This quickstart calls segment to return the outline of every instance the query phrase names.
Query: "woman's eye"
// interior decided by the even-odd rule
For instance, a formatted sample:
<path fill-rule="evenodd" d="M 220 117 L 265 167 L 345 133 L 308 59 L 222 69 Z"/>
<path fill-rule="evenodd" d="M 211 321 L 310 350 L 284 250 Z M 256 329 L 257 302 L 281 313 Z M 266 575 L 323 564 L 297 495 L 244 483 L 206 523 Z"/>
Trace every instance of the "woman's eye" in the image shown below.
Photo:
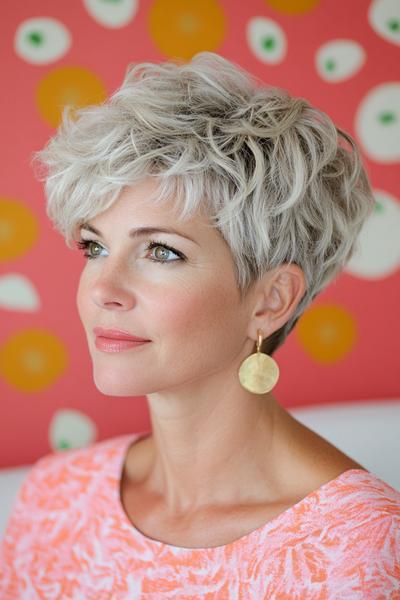
<path fill-rule="evenodd" d="M 156 250 L 152 253 L 154 258 L 149 258 L 154 262 L 162 264 L 174 262 L 181 260 L 185 260 L 185 256 L 177 250 L 163 243 L 150 240 L 146 247 L 146 250 Z M 84 257 L 90 259 L 94 259 L 101 255 L 101 252 L 103 248 L 98 242 L 91 240 L 81 240 L 75 244 L 81 250 L 85 250 Z M 171 260 L 169 258 L 172 253 L 177 257 Z"/>
<path fill-rule="evenodd" d="M 162 264 L 166 263 L 175 262 L 181 260 L 185 260 L 184 255 L 180 252 L 169 246 L 163 243 L 154 241 L 150 241 L 147 246 L 145 250 L 151 250 L 156 249 L 152 256 L 155 256 L 155 259 L 150 259 Z M 166 260 L 166 257 L 170 256 L 172 252 L 177 258 L 171 260 Z"/>
<path fill-rule="evenodd" d="M 90 249 L 93 245 L 93 247 L 101 250 L 102 246 L 96 242 L 92 240 L 81 240 L 76 244 L 79 250 L 85 250 L 84 255 L 85 258 L 92 259 L 97 258 L 100 254 L 95 250 L 93 255 L 90 251 Z"/>

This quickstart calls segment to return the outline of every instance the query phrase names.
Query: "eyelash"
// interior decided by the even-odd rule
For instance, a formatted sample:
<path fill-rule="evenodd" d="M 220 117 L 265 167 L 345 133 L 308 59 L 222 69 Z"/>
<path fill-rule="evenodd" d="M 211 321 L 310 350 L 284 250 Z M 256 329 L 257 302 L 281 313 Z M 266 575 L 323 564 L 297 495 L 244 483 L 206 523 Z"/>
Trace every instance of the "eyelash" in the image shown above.
<path fill-rule="evenodd" d="M 160 246 L 172 252 L 178 256 L 180 260 L 186 260 L 185 255 L 172 247 L 160 241 L 153 240 L 149 240 L 146 246 L 147 251 L 159 246 Z M 76 245 L 79 250 L 86 250 L 83 255 L 85 257 L 89 260 L 98 258 L 98 256 L 91 256 L 87 251 L 91 243 L 96 244 L 102 247 L 99 243 L 94 240 L 85 240 L 81 239 L 80 241 L 76 242 Z M 164 264 L 178 262 L 178 259 L 171 260 L 167 260 L 149 259 L 155 262 L 160 264 Z"/>

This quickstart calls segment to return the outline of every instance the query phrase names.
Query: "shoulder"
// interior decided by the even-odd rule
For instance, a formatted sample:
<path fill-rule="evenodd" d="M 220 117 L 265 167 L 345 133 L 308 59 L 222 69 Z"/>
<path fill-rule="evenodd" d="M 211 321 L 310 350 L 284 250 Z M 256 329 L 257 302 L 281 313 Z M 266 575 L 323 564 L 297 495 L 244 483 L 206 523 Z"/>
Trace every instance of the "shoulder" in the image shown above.
<path fill-rule="evenodd" d="M 92 482 L 100 486 L 112 482 L 115 475 L 118 459 L 123 454 L 123 450 L 127 443 L 132 439 L 133 435 L 122 435 L 95 443 L 83 448 L 65 450 L 58 452 L 52 452 L 42 457 L 33 464 L 21 485 L 14 503 L 6 528 L 5 537 L 14 537 L 30 529 L 33 519 L 37 524 L 42 520 L 55 519 L 58 514 L 64 514 L 78 505 L 82 508 L 89 500 L 91 494 L 95 492 L 95 487 Z"/>
<path fill-rule="evenodd" d="M 374 474 L 365 469 L 353 468 L 345 471 L 330 483 L 327 490 L 327 496 L 336 500 L 337 505 L 341 506 L 344 510 L 356 507 L 363 513 L 376 513 L 389 514 L 400 517 L 400 492 L 378 477 Z"/>
<path fill-rule="evenodd" d="M 312 590 L 326 591 L 327 597 L 354 598 L 384 598 L 399 589 L 400 541 L 400 492 L 396 490 L 373 474 L 363 469 L 350 469 L 315 490 L 290 510 L 273 521 L 260 539 L 266 566 L 270 567 L 270 561 L 274 560 L 287 578 L 287 585 L 292 587 L 288 597 L 296 597 L 300 587 L 304 597 Z M 293 580 L 293 570 L 302 573 L 302 578 Z M 291 565 L 288 571 L 286 565 Z"/>
<path fill-rule="evenodd" d="M 21 489 L 22 494 L 25 500 L 26 493 L 34 488 L 44 491 L 59 490 L 67 486 L 73 481 L 84 481 L 83 476 L 94 476 L 106 471 L 108 462 L 119 454 L 124 441 L 127 436 L 120 436 L 95 443 L 83 448 L 65 450 L 57 452 L 52 452 L 39 459 L 28 473 L 27 477 Z"/>
<path fill-rule="evenodd" d="M 40 582 L 44 572 L 49 576 L 55 573 L 58 581 L 65 566 L 74 563 L 74 557 L 70 550 L 77 545 L 79 538 L 84 546 L 90 537 L 90 525 L 95 529 L 103 517 L 108 514 L 116 495 L 119 464 L 123 457 L 125 448 L 135 436 L 125 435 L 102 441 L 80 449 L 73 449 L 49 453 L 35 462 L 21 485 L 7 523 L 0 550 L 0 590 L 10 590 L 13 598 L 20 597 L 16 587 L 22 585 L 25 591 L 33 589 L 33 582 L 38 577 Z M 50 580 L 46 580 L 46 590 Z M 37 565 L 41 567 L 38 572 Z"/>
<path fill-rule="evenodd" d="M 355 597 L 361 591 L 374 597 L 383 597 L 383 593 L 390 593 L 399 588 L 400 542 L 400 492 L 396 490 L 370 472 L 358 469 L 354 469 L 346 472 L 337 478 L 326 497 L 328 505 L 325 510 L 327 527 L 325 535 L 325 548 L 332 561 L 331 574 L 345 586 L 353 580 Z"/>
<path fill-rule="evenodd" d="M 370 565 L 391 565 L 390 569 L 394 569 L 400 560 L 400 492 L 396 490 L 373 474 L 363 469 L 351 469 L 346 471 L 320 489 L 315 495 L 315 499 L 318 506 L 318 517 L 324 524 L 323 534 L 320 541 L 327 552 L 334 547 L 340 549 L 340 555 L 345 562 L 352 555 L 360 564 L 363 560 Z"/>

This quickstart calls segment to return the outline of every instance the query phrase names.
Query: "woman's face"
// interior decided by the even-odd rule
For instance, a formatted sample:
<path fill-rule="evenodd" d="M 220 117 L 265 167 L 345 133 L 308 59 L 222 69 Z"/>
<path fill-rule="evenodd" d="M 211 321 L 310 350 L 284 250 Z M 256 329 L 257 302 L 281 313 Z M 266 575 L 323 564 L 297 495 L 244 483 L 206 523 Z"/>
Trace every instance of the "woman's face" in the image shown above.
<path fill-rule="evenodd" d="M 87 258 L 81 275 L 77 293 L 77 307 L 86 333 L 93 364 L 95 385 L 104 394 L 119 396 L 134 396 L 174 389 L 207 378 L 212 373 L 231 369 L 239 354 L 243 355 L 248 321 L 245 304 L 241 302 L 235 281 L 234 266 L 229 248 L 218 231 L 210 226 L 208 218 L 198 216 L 184 223 L 178 221 L 169 205 L 157 206 L 145 200 L 155 188 L 154 180 L 146 179 L 142 184 L 124 190 L 116 202 L 104 212 L 89 220 L 89 224 L 101 233 L 97 235 L 85 229 L 81 229 L 81 239 L 93 242 L 86 247 L 85 252 L 96 258 Z M 96 348 L 94 327 L 121 329 L 151 342 L 113 353 Z M 129 235 L 130 230 L 144 228 L 173 228 L 183 234 L 155 232 L 134 237 Z M 248 340 L 250 352 L 255 342 Z M 151 241 L 158 243 L 148 250 Z M 169 251 L 163 244 L 174 249 Z"/>

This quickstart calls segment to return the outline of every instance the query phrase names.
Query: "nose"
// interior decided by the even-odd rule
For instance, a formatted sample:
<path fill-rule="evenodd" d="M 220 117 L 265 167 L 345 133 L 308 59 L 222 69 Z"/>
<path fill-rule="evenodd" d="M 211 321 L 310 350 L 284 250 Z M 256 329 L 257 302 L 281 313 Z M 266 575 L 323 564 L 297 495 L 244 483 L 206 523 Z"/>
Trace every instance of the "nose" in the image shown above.
<path fill-rule="evenodd" d="M 135 304 L 135 296 L 132 290 L 132 286 L 131 281 L 128 285 L 128 275 L 125 269 L 115 265 L 104 266 L 97 275 L 93 275 L 94 279 L 90 287 L 90 294 L 93 301 L 96 305 L 102 308 L 116 310 L 130 310 Z"/>

